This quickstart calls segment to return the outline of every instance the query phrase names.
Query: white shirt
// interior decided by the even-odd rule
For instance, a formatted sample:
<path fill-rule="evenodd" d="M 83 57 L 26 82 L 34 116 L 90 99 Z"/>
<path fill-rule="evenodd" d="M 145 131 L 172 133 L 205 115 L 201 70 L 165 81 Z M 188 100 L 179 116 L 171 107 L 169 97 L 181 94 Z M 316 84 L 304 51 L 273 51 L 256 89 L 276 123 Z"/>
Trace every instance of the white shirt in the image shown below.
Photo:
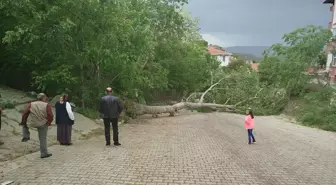
<path fill-rule="evenodd" d="M 66 109 L 70 119 L 73 120 L 75 120 L 74 115 L 72 111 L 72 110 L 71 106 L 69 102 L 66 102 Z"/>

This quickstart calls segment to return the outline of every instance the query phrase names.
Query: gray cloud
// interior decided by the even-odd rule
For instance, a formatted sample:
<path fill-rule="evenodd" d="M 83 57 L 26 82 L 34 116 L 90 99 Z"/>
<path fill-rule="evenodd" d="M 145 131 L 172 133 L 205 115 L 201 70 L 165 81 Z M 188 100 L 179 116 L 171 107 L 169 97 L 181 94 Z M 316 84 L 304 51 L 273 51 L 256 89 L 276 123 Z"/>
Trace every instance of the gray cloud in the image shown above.
<path fill-rule="evenodd" d="M 280 42 L 283 35 L 297 28 L 306 26 L 312 24 L 327 27 L 331 17 L 331 13 L 327 4 L 322 4 L 322 0 L 190 0 L 189 4 L 187 8 L 194 17 L 198 17 L 202 34 L 210 35 L 220 40 L 224 46 L 241 45 L 270 45 L 277 42 Z"/>

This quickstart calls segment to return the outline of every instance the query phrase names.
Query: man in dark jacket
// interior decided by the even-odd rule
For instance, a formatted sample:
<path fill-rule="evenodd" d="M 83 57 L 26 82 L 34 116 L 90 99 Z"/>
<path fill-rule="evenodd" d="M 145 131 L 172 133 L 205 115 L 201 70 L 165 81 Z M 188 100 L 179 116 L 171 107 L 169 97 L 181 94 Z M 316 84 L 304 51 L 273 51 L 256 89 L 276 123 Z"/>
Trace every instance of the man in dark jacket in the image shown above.
<path fill-rule="evenodd" d="M 103 118 L 104 122 L 105 136 L 106 142 L 106 146 L 110 146 L 111 142 L 110 135 L 110 130 L 111 124 L 112 122 L 113 133 L 113 137 L 114 145 L 116 146 L 120 146 L 121 144 L 119 143 L 118 134 L 118 120 L 119 116 L 122 111 L 122 107 L 119 101 L 116 97 L 111 95 L 112 93 L 112 88 L 108 87 L 107 89 L 106 87 L 106 96 L 102 97 L 100 103 L 100 108 L 99 110 L 101 118 Z"/>

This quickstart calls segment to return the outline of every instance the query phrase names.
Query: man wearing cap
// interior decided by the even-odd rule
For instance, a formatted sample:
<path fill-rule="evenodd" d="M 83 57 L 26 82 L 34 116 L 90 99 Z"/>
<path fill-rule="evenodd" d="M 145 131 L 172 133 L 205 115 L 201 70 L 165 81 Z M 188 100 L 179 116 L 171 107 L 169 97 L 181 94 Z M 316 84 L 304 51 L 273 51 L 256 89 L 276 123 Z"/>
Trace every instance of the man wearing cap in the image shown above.
<path fill-rule="evenodd" d="M 106 146 L 110 146 L 111 145 L 110 132 L 111 123 L 112 123 L 113 133 L 113 137 L 114 145 L 116 146 L 120 146 L 118 135 L 118 120 L 119 116 L 122 111 L 122 107 L 118 99 L 114 96 L 112 96 L 112 88 L 108 87 L 107 89 L 106 87 L 106 94 L 105 96 L 101 98 L 100 104 L 100 108 L 99 110 L 101 118 L 103 118 L 104 122 L 105 137 L 106 141 Z"/>
<path fill-rule="evenodd" d="M 41 158 L 47 158 L 53 155 L 49 153 L 48 154 L 47 145 L 47 137 L 48 127 L 51 127 L 51 124 L 53 120 L 53 114 L 52 109 L 50 104 L 46 103 L 47 98 L 45 94 L 41 93 L 36 96 L 38 100 L 33 102 L 29 103 L 22 116 L 22 120 L 21 125 L 23 125 L 23 137 L 22 141 L 24 142 L 30 140 L 30 134 L 29 130 L 28 125 L 31 127 L 37 128 L 39 140 L 40 142 L 40 148 Z"/>

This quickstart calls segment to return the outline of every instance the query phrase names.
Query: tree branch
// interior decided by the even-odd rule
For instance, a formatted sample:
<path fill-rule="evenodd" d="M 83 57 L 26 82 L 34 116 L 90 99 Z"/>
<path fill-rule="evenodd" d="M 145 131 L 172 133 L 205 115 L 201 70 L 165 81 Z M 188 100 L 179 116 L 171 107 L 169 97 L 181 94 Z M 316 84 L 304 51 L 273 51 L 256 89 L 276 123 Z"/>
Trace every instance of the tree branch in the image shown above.
<path fill-rule="evenodd" d="M 191 97 L 199 95 L 199 94 L 202 95 L 202 92 L 194 92 L 191 94 L 190 95 L 187 99 L 186 97 L 186 102 L 189 102 L 189 100 Z"/>
<path fill-rule="evenodd" d="M 204 99 L 204 96 L 213 88 L 218 85 L 221 81 L 225 79 L 226 78 L 223 78 L 221 79 L 216 83 L 210 86 L 202 95 L 198 103 L 203 103 Z"/>
<path fill-rule="evenodd" d="M 210 72 L 211 76 L 211 85 L 213 85 L 213 72 L 212 71 Z"/>
<path fill-rule="evenodd" d="M 120 75 L 126 70 L 124 70 L 122 71 L 115 76 L 111 81 L 112 82 Z"/>
<path fill-rule="evenodd" d="M 237 103 L 234 105 L 235 107 L 247 101 L 254 100 L 252 99 L 257 99 L 258 98 L 258 94 L 264 89 L 261 88 L 255 95 L 254 97 L 246 99 Z"/>
<path fill-rule="evenodd" d="M 228 98 L 226 102 L 223 104 L 225 105 L 229 102 L 230 98 Z"/>

